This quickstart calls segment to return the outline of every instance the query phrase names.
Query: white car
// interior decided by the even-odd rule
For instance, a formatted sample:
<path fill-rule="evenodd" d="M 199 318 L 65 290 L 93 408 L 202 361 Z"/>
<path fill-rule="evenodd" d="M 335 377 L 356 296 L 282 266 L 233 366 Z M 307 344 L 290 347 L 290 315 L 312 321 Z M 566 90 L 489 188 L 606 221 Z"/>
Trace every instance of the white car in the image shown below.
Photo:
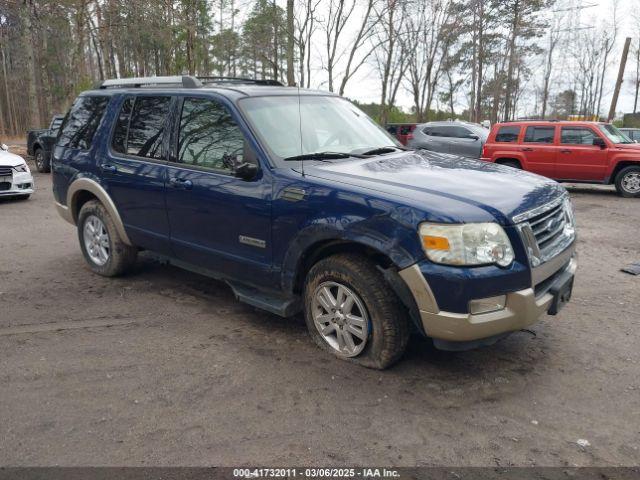
<path fill-rule="evenodd" d="M 7 145 L 3 144 L 0 147 L 0 197 L 9 196 L 13 197 L 28 198 L 34 191 L 34 181 L 29 168 L 24 159 L 20 156 L 9 152 Z"/>

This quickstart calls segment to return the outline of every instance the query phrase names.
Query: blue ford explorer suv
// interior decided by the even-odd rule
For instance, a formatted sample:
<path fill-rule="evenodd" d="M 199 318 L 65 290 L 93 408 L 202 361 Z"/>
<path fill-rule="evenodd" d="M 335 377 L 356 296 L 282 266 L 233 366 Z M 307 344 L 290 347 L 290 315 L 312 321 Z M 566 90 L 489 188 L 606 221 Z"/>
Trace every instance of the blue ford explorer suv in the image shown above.
<path fill-rule="evenodd" d="M 554 315 L 570 297 L 576 265 L 573 210 L 565 189 L 554 181 L 504 166 L 436 153 L 407 151 L 353 104 L 331 93 L 284 87 L 274 82 L 227 79 L 199 79 L 185 76 L 110 80 L 78 97 L 66 117 L 54 151 L 52 166 L 56 207 L 64 219 L 77 226 L 80 248 L 92 271 L 110 277 L 124 273 L 134 263 L 138 250 L 149 250 L 172 264 L 226 281 L 239 300 L 286 317 L 303 312 L 312 338 L 325 350 L 368 367 L 385 368 L 401 357 L 412 329 L 432 338 L 438 349 L 459 350 L 489 344 L 536 321 L 544 313 Z"/>

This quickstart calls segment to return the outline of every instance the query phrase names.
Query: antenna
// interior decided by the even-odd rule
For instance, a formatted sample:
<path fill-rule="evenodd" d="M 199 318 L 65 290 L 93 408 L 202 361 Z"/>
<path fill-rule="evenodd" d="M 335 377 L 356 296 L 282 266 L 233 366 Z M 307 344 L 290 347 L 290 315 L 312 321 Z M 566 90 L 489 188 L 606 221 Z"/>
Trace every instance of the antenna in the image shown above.
<path fill-rule="evenodd" d="M 298 109 L 299 111 L 299 121 L 300 143 L 300 153 L 302 156 L 303 152 L 302 129 L 301 107 L 301 103 L 300 88 L 301 87 L 297 86 Z M 305 176 L 304 167 L 304 159 L 302 159 L 301 162 L 301 173 L 303 177 Z"/>

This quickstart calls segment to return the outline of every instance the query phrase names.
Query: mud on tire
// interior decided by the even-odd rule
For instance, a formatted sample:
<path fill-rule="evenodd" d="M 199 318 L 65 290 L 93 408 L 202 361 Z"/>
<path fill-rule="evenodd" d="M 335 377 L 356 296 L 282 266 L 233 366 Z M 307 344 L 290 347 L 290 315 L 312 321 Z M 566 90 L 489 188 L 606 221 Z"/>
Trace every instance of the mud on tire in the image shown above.
<path fill-rule="evenodd" d="M 98 200 L 92 200 L 84 204 L 79 212 L 77 226 L 80 247 L 87 263 L 92 271 L 100 275 L 110 277 L 121 275 L 129 270 L 135 263 L 137 255 L 137 248 L 131 246 L 124 243 L 117 231 L 115 224 L 113 220 L 103 205 Z M 102 222 L 106 228 L 109 239 L 109 255 L 107 261 L 102 266 L 93 261 L 86 248 L 83 233 L 87 219 L 92 216 L 98 217 Z"/>
<path fill-rule="evenodd" d="M 305 319 L 311 337 L 321 348 L 337 356 L 369 368 L 384 369 L 396 362 L 405 351 L 410 331 L 408 313 L 373 262 L 363 256 L 350 254 L 336 254 L 320 261 L 312 267 L 307 276 L 304 291 L 304 307 Z M 360 298 L 367 312 L 369 320 L 368 336 L 364 348 L 358 355 L 346 358 L 342 355 L 323 338 L 315 324 L 313 316 L 313 304 L 314 294 L 319 286 L 326 282 L 335 282 L 345 286 Z"/>

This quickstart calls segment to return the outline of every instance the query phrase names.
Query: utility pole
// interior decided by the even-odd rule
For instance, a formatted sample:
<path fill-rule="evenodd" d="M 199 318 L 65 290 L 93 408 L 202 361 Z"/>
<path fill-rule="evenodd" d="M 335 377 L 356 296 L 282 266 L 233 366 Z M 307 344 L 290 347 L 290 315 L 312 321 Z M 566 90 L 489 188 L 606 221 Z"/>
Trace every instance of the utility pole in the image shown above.
<path fill-rule="evenodd" d="M 287 69 L 287 82 L 288 86 L 295 86 L 294 65 L 294 0 L 287 0 L 287 49 L 286 53 Z"/>
<path fill-rule="evenodd" d="M 611 122 L 613 119 L 621 86 L 623 81 L 624 74 L 627 58 L 631 40 L 631 37 L 627 37 L 624 45 L 617 79 L 607 120 L 607 122 Z"/>

